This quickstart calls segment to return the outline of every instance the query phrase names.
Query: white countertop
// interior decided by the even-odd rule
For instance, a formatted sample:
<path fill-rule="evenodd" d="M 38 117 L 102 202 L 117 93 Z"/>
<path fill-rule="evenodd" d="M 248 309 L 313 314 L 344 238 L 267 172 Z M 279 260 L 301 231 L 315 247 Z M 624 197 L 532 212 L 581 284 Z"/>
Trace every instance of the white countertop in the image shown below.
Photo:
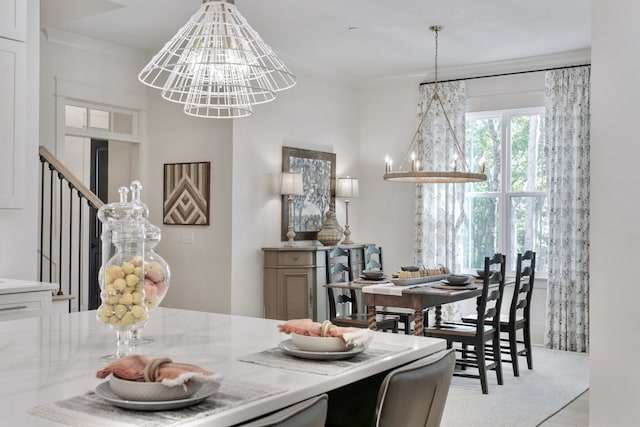
<path fill-rule="evenodd" d="M 154 340 L 151 344 L 139 347 L 135 352 L 151 357 L 169 357 L 177 362 L 192 363 L 214 372 L 223 374 L 225 378 L 283 387 L 286 391 L 214 415 L 198 421 L 198 425 L 226 426 L 239 423 L 308 398 L 407 363 L 445 348 L 445 341 L 431 338 L 376 332 L 371 345 L 393 345 L 401 350 L 334 375 L 321 375 L 288 370 L 239 361 L 238 358 L 275 347 L 288 336 L 277 331 L 277 326 L 282 321 L 191 311 L 160 308 L 151 313 L 143 335 Z M 3 425 L 28 426 L 60 425 L 28 413 L 31 408 L 47 403 L 71 398 L 94 390 L 103 380 L 95 378 L 95 373 L 107 363 L 102 358 L 115 353 L 115 332 L 95 319 L 95 311 L 0 322 L 0 410 L 3 414 Z"/>
<path fill-rule="evenodd" d="M 55 283 L 33 281 L 29 281 L 13 279 L 0 278 L 0 294 L 6 294 L 26 292 L 34 292 L 46 290 L 52 291 L 58 289 L 59 285 Z"/>

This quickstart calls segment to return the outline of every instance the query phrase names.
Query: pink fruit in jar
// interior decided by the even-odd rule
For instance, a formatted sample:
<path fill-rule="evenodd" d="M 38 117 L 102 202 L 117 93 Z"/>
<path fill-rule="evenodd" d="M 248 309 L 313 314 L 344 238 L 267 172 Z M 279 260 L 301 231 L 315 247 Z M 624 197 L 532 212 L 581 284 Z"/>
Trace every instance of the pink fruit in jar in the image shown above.
<path fill-rule="evenodd" d="M 145 301 L 151 300 L 155 298 L 157 293 L 157 289 L 156 285 L 148 280 L 145 280 L 144 286 L 145 296 Z"/>
<path fill-rule="evenodd" d="M 158 263 L 152 262 L 150 264 L 149 262 L 149 267 L 146 273 L 146 277 L 154 282 L 158 282 L 163 280 L 164 278 L 164 272 L 162 268 Z"/>
<path fill-rule="evenodd" d="M 167 285 L 165 281 L 162 281 L 155 283 L 157 289 L 157 293 L 159 297 L 163 297 L 165 294 L 167 290 Z"/>

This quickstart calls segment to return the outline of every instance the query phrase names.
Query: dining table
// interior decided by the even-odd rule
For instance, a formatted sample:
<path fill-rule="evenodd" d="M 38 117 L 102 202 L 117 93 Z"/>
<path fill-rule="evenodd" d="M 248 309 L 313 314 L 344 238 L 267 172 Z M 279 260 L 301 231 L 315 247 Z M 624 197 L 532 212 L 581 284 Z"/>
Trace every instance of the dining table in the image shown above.
<path fill-rule="evenodd" d="M 171 358 L 174 362 L 193 364 L 221 376 L 218 390 L 190 406 L 176 407 L 159 402 L 124 402 L 113 396 L 105 396 L 106 379 L 97 378 L 96 373 L 116 359 L 116 331 L 96 320 L 96 310 L 4 321 L 0 322 L 0 404 L 4 425 L 27 427 L 57 425 L 90 426 L 233 426 L 252 420 L 320 394 L 329 393 L 329 419 L 340 420 L 348 410 L 345 401 L 359 397 L 359 393 L 349 389 L 361 385 L 359 390 L 369 390 L 375 404 L 376 386 L 386 374 L 393 369 L 445 349 L 445 340 L 372 331 L 370 344 L 348 358 L 328 358 L 314 353 L 300 357 L 290 347 L 291 337 L 277 329 L 282 320 L 160 307 L 152 311 L 141 333 L 141 339 L 128 348 L 129 354 L 139 354 L 149 358 Z M 375 376 L 377 383 L 369 382 Z"/>
<path fill-rule="evenodd" d="M 390 280 L 379 281 L 362 278 L 347 282 L 342 282 L 324 285 L 332 288 L 361 291 L 364 296 L 364 304 L 367 311 L 367 325 L 371 330 L 376 330 L 376 307 L 396 307 L 414 310 L 414 335 L 422 336 L 424 331 L 422 311 L 429 308 L 435 308 L 435 319 L 436 325 L 441 323 L 441 306 L 447 304 L 481 296 L 483 280 L 476 278 L 472 282 L 461 285 L 453 285 L 443 282 L 443 277 L 435 280 L 425 279 L 430 281 L 419 282 L 408 285 L 399 285 Z M 513 283 L 513 280 L 506 279 L 505 285 Z M 498 286 L 497 282 L 490 286 Z"/>

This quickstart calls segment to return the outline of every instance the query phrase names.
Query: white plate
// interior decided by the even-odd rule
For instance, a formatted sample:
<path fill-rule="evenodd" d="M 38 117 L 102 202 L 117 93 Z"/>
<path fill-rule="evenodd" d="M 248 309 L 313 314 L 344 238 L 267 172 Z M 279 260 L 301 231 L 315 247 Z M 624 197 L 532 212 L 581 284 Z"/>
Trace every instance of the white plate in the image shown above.
<path fill-rule="evenodd" d="M 421 276 L 423 277 L 405 279 L 393 278 L 390 280 L 396 285 L 401 286 L 405 286 L 442 280 L 448 275 L 442 274 L 443 275 Z"/>
<path fill-rule="evenodd" d="M 113 405 L 122 408 L 143 411 L 154 411 L 171 410 L 191 406 L 200 403 L 215 393 L 219 389 L 220 385 L 218 382 L 214 383 L 207 382 L 191 397 L 184 399 L 169 401 L 151 402 L 153 401 L 134 401 L 122 399 L 112 392 L 108 380 L 98 385 L 95 390 L 96 395 L 97 395 Z"/>
<path fill-rule="evenodd" d="M 336 352 L 318 352 L 301 350 L 289 339 L 279 343 L 279 348 L 287 354 L 301 358 L 319 360 L 337 360 L 349 358 L 361 353 L 367 348 L 363 344 L 346 351 Z"/>

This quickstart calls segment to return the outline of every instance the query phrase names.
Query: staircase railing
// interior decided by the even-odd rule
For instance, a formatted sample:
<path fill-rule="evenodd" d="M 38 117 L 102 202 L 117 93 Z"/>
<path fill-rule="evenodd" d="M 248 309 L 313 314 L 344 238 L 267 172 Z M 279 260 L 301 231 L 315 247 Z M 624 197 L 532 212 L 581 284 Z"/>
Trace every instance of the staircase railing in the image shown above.
<path fill-rule="evenodd" d="M 84 300 L 83 289 L 88 289 L 90 282 L 98 280 L 89 278 L 89 272 L 87 267 L 89 219 L 92 214 L 95 219 L 96 212 L 104 203 L 49 151 L 41 145 L 39 152 L 41 166 L 40 171 L 39 248 L 39 280 L 60 284 L 56 295 L 63 296 L 67 291 L 69 298 L 73 292 L 77 292 L 77 310 L 80 311 Z M 72 308 L 71 297 L 69 299 L 69 312 Z M 96 225 L 100 227 L 99 220 Z"/>

